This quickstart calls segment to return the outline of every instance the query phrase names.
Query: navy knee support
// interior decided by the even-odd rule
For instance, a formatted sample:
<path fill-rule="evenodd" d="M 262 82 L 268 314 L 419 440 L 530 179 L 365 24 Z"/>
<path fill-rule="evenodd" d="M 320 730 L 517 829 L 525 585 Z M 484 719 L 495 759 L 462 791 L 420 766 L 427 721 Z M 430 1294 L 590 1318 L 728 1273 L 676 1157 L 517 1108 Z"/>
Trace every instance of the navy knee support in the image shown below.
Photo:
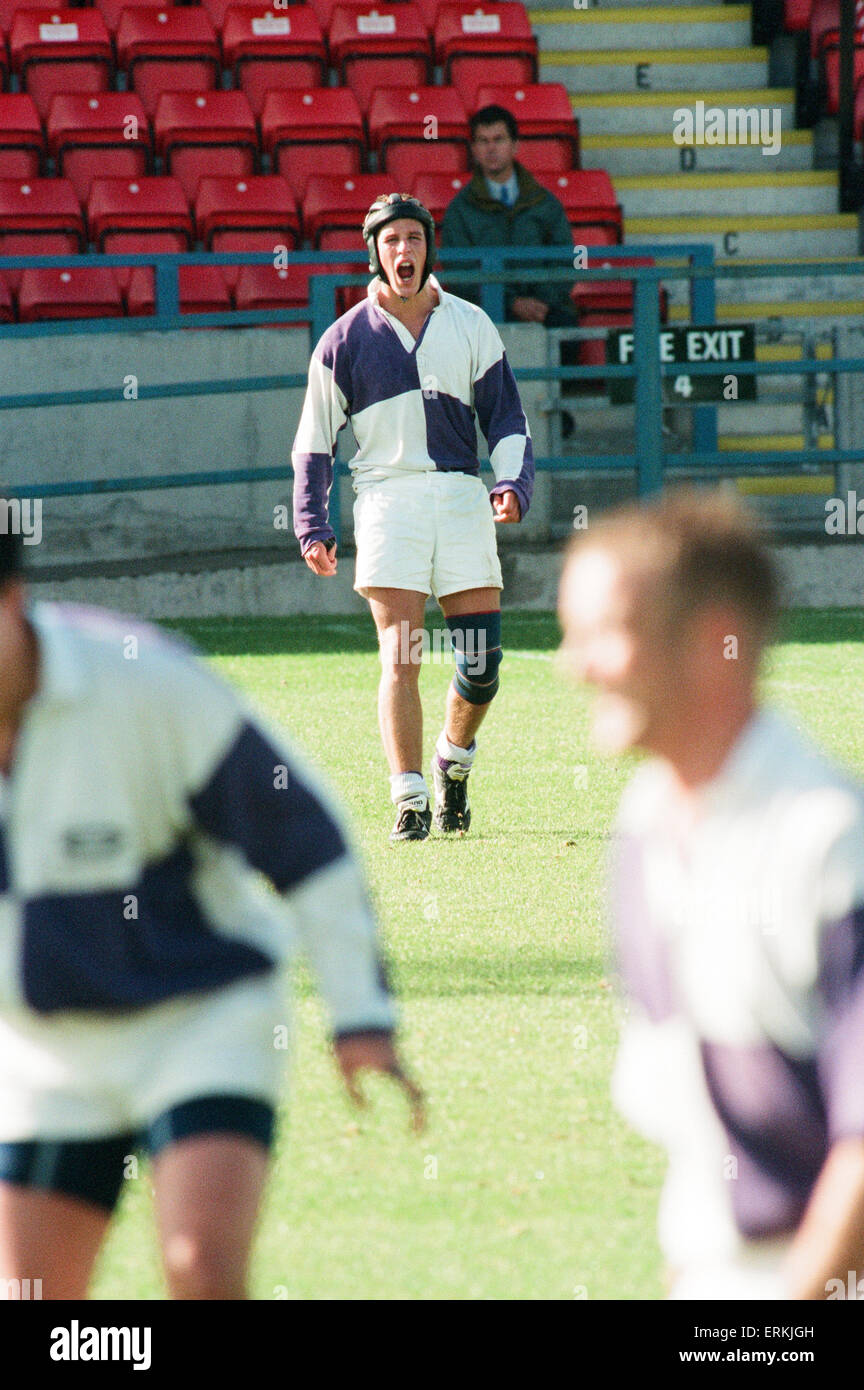
<path fill-rule="evenodd" d="M 453 685 L 459 695 L 470 703 L 479 705 L 487 703 L 493 699 L 499 687 L 498 669 L 502 660 L 501 639 L 501 611 L 455 615 L 446 619 L 456 662 Z"/>

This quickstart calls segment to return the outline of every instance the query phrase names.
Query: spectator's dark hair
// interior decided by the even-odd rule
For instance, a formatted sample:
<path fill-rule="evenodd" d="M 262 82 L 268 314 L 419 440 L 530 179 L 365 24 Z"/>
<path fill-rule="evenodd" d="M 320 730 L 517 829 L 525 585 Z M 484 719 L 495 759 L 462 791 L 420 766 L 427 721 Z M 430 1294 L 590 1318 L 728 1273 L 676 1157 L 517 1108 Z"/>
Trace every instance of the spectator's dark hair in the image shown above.
<path fill-rule="evenodd" d="M 475 113 L 470 119 L 470 133 L 472 141 L 475 139 L 478 127 L 491 125 L 500 122 L 504 123 L 512 140 L 517 141 L 519 137 L 518 124 L 512 112 L 499 105 L 488 105 Z"/>
<path fill-rule="evenodd" d="M 8 582 L 21 578 L 23 571 L 23 540 L 19 526 L 13 525 L 14 504 L 0 491 L 0 588 L 4 587 Z"/>

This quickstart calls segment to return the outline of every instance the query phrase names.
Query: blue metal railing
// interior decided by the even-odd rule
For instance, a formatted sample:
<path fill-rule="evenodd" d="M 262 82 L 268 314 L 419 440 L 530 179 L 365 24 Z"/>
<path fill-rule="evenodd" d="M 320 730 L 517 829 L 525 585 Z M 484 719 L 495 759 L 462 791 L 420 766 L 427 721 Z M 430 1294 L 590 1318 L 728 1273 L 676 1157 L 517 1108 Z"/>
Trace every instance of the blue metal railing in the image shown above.
<path fill-rule="evenodd" d="M 657 349 L 660 284 L 677 278 L 689 281 L 692 324 L 714 322 L 716 269 L 711 245 L 685 244 L 590 248 L 595 259 L 651 258 L 660 264 L 573 270 L 572 250 L 525 247 L 447 250 L 440 255 L 448 270 L 447 283 L 457 294 L 461 285 L 482 282 L 484 308 L 501 321 L 506 283 L 524 277 L 533 263 L 544 263 L 543 279 L 560 282 L 631 279 L 634 283 L 634 352 L 630 364 L 515 369 L 518 380 L 599 380 L 635 377 L 635 453 L 538 457 L 539 471 L 627 470 L 636 472 L 640 494 L 646 495 L 660 488 L 666 467 L 730 474 L 775 471 L 795 472 L 808 467 L 862 461 L 864 454 L 851 450 L 800 449 L 791 459 L 787 451 L 718 451 L 715 406 L 694 406 L 693 450 L 671 454 L 665 452 L 662 422 L 662 376 L 680 373 L 682 365 L 661 363 Z M 272 253 L 192 253 L 168 255 L 0 257 L 0 269 L 33 266 L 155 266 L 155 315 L 143 317 L 0 325 L 0 338 L 39 337 L 64 333 L 163 331 L 178 328 L 310 323 L 313 343 L 334 319 L 336 288 L 368 283 L 368 272 L 351 275 L 327 271 L 328 264 L 365 263 L 365 257 L 346 251 L 286 253 L 280 263 L 315 264 L 323 269 L 309 280 L 309 308 L 190 315 L 179 313 L 178 271 L 181 265 L 273 264 Z M 62 496 L 287 479 L 291 468 L 284 466 L 127 478 L 106 478 L 9 487 L 14 495 Z M 138 387 L 138 399 L 149 399 L 298 388 L 305 385 L 305 372 L 270 376 L 186 382 Z M 825 264 L 723 265 L 723 278 L 770 278 L 863 274 L 860 262 Z M 0 395 L 0 410 L 109 402 L 123 398 L 118 388 L 84 388 L 72 391 Z M 864 371 L 864 359 L 820 360 L 806 358 L 793 362 L 735 363 L 737 375 Z M 339 519 L 338 478 L 348 470 L 340 460 L 331 501 L 331 515 Z M 688 375 L 718 374 L 717 363 L 687 364 Z M 597 330 L 583 330 L 583 336 L 596 336 Z"/>

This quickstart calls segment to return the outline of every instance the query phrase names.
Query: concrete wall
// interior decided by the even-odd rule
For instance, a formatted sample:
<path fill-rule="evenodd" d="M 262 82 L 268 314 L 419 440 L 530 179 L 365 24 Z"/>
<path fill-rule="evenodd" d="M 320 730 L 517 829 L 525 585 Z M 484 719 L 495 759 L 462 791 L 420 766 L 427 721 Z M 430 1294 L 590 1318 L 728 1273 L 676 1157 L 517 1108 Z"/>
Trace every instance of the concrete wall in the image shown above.
<path fill-rule="evenodd" d="M 302 405 L 303 389 L 151 400 L 124 398 L 124 386 L 133 375 L 140 385 L 306 372 L 310 339 L 307 330 L 228 329 L 67 335 L 15 340 L 0 338 L 0 378 L 5 394 L 99 388 L 116 389 L 117 403 L 2 412 L 0 422 L 3 444 L 2 481 L 26 486 L 38 497 L 40 483 L 264 466 L 285 468 L 285 481 L 49 499 L 43 502 L 43 540 L 29 557 L 34 567 L 107 566 L 112 572 L 142 562 L 228 550 L 262 551 L 285 544 L 292 555 L 297 551 L 292 532 L 274 531 L 274 507 L 291 504 L 289 454 Z M 513 365 L 541 365 L 545 360 L 545 332 L 539 325 L 518 325 L 503 331 Z M 537 407 L 545 392 L 544 383 L 524 383 L 523 398 L 539 452 L 546 452 L 545 417 Z M 538 487 L 537 507 L 521 538 L 545 525 L 549 478 Z M 351 535 L 352 488 L 345 478 L 340 491 L 344 535 Z M 341 456 L 348 459 L 355 448 L 347 430 Z"/>
<path fill-rule="evenodd" d="M 316 578 L 306 565 L 293 559 L 265 564 L 254 560 L 240 566 L 105 577 L 83 577 L 32 583 L 31 588 L 35 597 L 93 603 L 155 619 L 220 616 L 271 616 L 297 614 L 337 615 L 366 612 L 366 604 L 353 591 L 353 558 L 344 557 L 334 579 Z M 775 551 L 784 576 L 787 602 L 796 607 L 847 607 L 864 605 L 864 544 L 859 540 L 838 540 L 830 544 L 781 546 Z M 528 550 L 512 543 L 502 554 L 505 607 L 548 611 L 555 608 L 562 546 Z"/>

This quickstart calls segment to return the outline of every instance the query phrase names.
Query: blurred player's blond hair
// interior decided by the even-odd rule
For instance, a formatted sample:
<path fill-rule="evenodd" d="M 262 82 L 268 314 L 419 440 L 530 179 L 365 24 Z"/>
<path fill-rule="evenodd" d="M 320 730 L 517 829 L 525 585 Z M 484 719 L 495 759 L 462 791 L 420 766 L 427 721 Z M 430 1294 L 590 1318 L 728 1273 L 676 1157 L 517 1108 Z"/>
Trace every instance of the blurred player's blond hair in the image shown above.
<path fill-rule="evenodd" d="M 565 567 L 586 549 L 602 549 L 617 559 L 626 577 L 635 581 L 634 591 L 639 607 L 652 610 L 669 637 L 692 616 L 706 607 L 726 606 L 735 610 L 745 622 L 759 651 L 771 640 L 776 626 L 780 601 L 780 580 L 773 558 L 758 533 L 752 513 L 728 490 L 683 487 L 667 491 L 651 502 L 627 504 L 605 514 L 571 539 L 566 555 Z"/>

